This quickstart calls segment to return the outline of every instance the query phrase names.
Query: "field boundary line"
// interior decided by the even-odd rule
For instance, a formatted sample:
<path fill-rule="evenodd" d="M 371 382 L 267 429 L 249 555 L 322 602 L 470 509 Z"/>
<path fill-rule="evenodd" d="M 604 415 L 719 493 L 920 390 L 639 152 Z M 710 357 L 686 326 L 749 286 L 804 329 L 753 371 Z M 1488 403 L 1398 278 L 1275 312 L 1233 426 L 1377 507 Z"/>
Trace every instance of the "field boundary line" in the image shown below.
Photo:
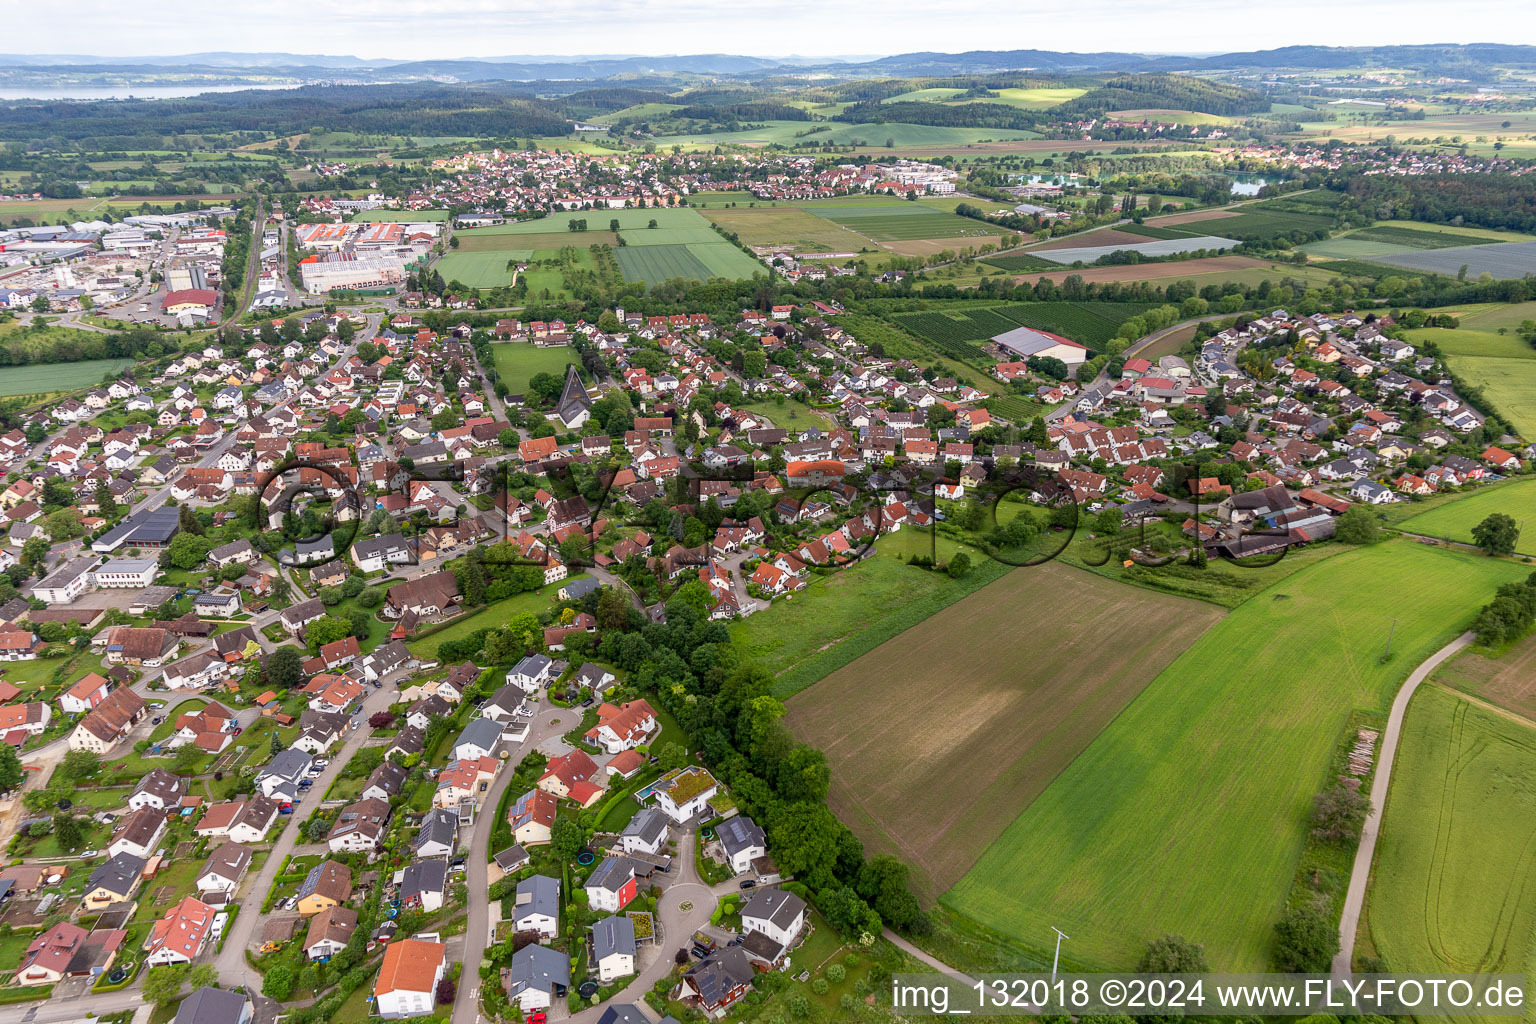
<path fill-rule="evenodd" d="M 1536 730 L 1536 721 L 1454 687 L 1438 682 L 1432 682 L 1430 685 L 1476 707 L 1520 725 Z"/>
<path fill-rule="evenodd" d="M 1394 698 L 1384 731 L 1370 794 L 1370 808 L 1362 828 L 1339 926 L 1340 948 L 1333 961 L 1332 975 L 1337 979 L 1348 978 L 1352 973 L 1352 961 L 1359 919 L 1371 873 L 1373 857 L 1389 787 L 1396 750 L 1406 709 L 1418 687 L 1439 665 L 1471 644 L 1476 635 L 1468 630 L 1433 654 L 1411 672 Z"/>

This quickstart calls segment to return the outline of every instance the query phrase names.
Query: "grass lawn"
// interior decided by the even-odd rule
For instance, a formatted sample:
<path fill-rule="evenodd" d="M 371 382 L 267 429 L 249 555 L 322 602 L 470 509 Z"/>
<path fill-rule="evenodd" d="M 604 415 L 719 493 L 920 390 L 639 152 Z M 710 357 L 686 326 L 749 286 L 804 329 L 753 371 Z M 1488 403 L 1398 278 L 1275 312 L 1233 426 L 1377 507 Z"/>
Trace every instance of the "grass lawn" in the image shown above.
<path fill-rule="evenodd" d="M 807 405 L 787 399 L 781 403 L 771 401 L 757 402 L 739 407 L 744 411 L 768 418 L 774 426 L 796 432 L 812 428 L 824 430 L 831 429 L 834 425 L 827 416 Z"/>
<path fill-rule="evenodd" d="M 452 252 L 441 259 L 434 268 L 448 282 L 457 281 L 470 288 L 494 288 L 511 284 L 511 271 L 507 264 L 513 257 L 512 253 L 492 251 L 477 252 Z"/>
<path fill-rule="evenodd" d="M 944 899 L 946 906 L 986 926 L 1046 947 L 1054 924 L 1073 937 L 1068 955 L 1076 963 L 1122 969 L 1132 966 L 1149 940 L 1172 931 L 1204 944 L 1213 970 L 1263 970 L 1269 962 L 1273 927 L 1285 902 L 1305 840 L 1306 820 L 1352 709 L 1385 709 L 1405 674 L 1459 631 L 1498 585 L 1526 575 L 1520 566 L 1407 542 L 1389 542 L 1326 559 L 1260 592 L 1208 632 L 1143 691 L 1004 833 Z M 1397 620 L 1392 660 L 1380 663 L 1394 615 Z"/>
<path fill-rule="evenodd" d="M 506 394 L 524 394 L 532 377 L 542 371 L 563 376 L 566 366 L 578 363 L 578 358 L 574 349 L 569 347 L 539 348 L 527 343 L 508 343 L 492 344 L 491 349 L 496 370 Z"/>
<path fill-rule="evenodd" d="M 117 358 L 75 362 L 6 367 L 0 370 L 0 396 L 13 396 L 64 392 L 99 384 L 105 374 L 116 374 L 134 362 L 130 359 Z"/>
<path fill-rule="evenodd" d="M 1536 798 L 1536 733 L 1530 726 L 1477 706 L 1438 687 L 1428 686 L 1417 692 L 1406 716 L 1379 840 L 1368 898 L 1369 941 L 1394 972 L 1530 972 L 1536 968 L 1536 905 L 1527 892 L 1532 876 L 1531 807 Z"/>
<path fill-rule="evenodd" d="M 1406 340 L 1418 345 L 1428 341 L 1434 342 L 1447 357 L 1493 357 L 1498 358 L 1536 360 L 1536 349 L 1514 333 L 1499 334 L 1497 327 L 1484 328 L 1464 326 L 1456 329 L 1442 328 L 1422 328 L 1405 332 Z M 1477 322 L 1482 318 L 1476 315 L 1468 319 Z"/>
<path fill-rule="evenodd" d="M 1536 555 L 1536 478 L 1520 478 L 1459 495 L 1456 499 L 1411 516 L 1397 524 L 1404 530 L 1444 539 L 1473 543 L 1472 529 L 1490 514 L 1503 512 L 1518 521 L 1530 519 L 1532 530 L 1528 535 L 1522 530 L 1516 546 L 1518 553 Z"/>
<path fill-rule="evenodd" d="M 572 580 L 582 578 L 583 573 L 569 579 L 547 585 L 539 590 L 516 595 L 487 606 L 440 631 L 407 644 L 413 654 L 435 660 L 439 644 L 449 640 L 458 640 L 479 629 L 495 627 L 505 623 L 512 617 L 526 612 L 537 613 L 545 610 L 558 595 L 558 591 Z"/>
<path fill-rule="evenodd" d="M 775 675 L 774 695 L 782 699 L 806 687 L 923 619 L 1005 574 L 1012 568 L 990 560 L 981 561 L 961 580 L 905 565 L 883 554 L 823 576 L 814 576 L 805 591 L 774 602 L 772 607 L 730 625 L 733 642 L 742 647 L 747 658 Z"/>

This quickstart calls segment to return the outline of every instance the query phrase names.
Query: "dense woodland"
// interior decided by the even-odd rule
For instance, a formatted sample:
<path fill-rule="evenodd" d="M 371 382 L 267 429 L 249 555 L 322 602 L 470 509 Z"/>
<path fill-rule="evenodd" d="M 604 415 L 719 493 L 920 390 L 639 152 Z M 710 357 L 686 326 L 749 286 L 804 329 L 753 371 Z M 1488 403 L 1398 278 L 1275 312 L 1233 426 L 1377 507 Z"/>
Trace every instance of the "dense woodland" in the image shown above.
<path fill-rule="evenodd" d="M 1536 232 L 1536 177 L 1486 174 L 1455 174 L 1449 175 L 1407 176 L 1366 175 L 1354 176 L 1348 183 L 1349 193 L 1378 219 L 1404 218 L 1432 223 L 1459 223 L 1484 227 Z"/>
<path fill-rule="evenodd" d="M 254 139 L 324 130 L 399 135 L 511 137 L 566 134 L 570 127 L 565 117 L 552 103 L 480 90 L 426 84 L 389 86 L 313 86 L 290 90 L 254 90 L 171 100 L 135 100 L 94 102 L 36 101 L 0 107 L 0 140 L 64 139 L 74 141 L 91 140 L 104 148 L 135 148 L 133 141 L 151 133 L 157 141 L 165 135 L 255 133 Z"/>

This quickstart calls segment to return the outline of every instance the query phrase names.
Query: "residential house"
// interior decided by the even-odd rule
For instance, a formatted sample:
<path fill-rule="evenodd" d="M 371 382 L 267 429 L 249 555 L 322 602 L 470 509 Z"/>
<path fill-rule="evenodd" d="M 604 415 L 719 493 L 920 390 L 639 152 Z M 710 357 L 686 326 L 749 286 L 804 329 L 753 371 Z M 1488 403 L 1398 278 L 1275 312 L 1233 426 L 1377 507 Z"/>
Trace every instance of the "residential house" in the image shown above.
<path fill-rule="evenodd" d="M 514 930 L 518 932 L 533 932 L 543 939 L 552 939 L 557 937 L 560 905 L 560 884 L 557 879 L 542 875 L 534 875 L 519 881 L 516 886 L 513 913 Z"/>
<path fill-rule="evenodd" d="M 382 964 L 374 989 L 374 1010 L 380 1018 L 393 1019 L 426 1016 L 434 1012 L 436 1007 L 436 989 L 446 970 L 446 946 L 438 942 L 409 938 L 395 941 L 386 946 Z"/>

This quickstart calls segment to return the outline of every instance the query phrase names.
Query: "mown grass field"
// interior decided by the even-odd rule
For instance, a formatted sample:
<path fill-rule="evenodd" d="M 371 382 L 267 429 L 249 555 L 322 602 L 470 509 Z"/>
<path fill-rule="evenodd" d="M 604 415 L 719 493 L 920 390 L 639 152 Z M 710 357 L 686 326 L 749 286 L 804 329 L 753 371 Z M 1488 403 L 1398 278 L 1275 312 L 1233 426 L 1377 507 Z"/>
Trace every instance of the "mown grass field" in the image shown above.
<path fill-rule="evenodd" d="M 526 592 L 486 606 L 475 612 L 462 618 L 440 631 L 408 644 L 411 653 L 426 658 L 435 658 L 440 644 L 452 640 L 459 640 L 482 628 L 495 628 L 505 624 L 510 618 L 525 613 L 537 613 L 545 609 L 558 595 L 559 590 L 572 581 L 582 578 L 585 574 L 579 573 L 566 580 L 547 585 L 539 590 Z"/>
<path fill-rule="evenodd" d="M 826 751 L 832 770 L 831 806 L 871 851 L 894 853 L 915 868 L 922 895 L 932 897 L 958 880 L 988 846 L 1155 676 L 1223 614 L 1213 606 L 1129 588 L 1057 562 L 1013 572 L 877 647 L 790 700 L 787 723 L 795 735 Z"/>
<path fill-rule="evenodd" d="M 458 281 L 470 288 L 492 288 L 511 284 L 511 272 L 507 266 L 508 261 L 521 255 L 505 251 L 468 251 L 464 252 L 453 252 L 445 256 L 434 266 L 447 282 Z"/>
<path fill-rule="evenodd" d="M 813 576 L 806 590 L 775 602 L 773 607 L 731 624 L 731 637 L 748 659 L 768 670 L 775 677 L 773 692 L 780 700 L 800 691 L 938 611 L 1005 574 L 1011 568 L 989 559 L 980 559 L 969 574 L 959 580 L 905 565 L 884 553 L 893 539 L 889 536 L 878 543 L 879 555 L 825 575 Z"/>
<path fill-rule="evenodd" d="M 1368 902 L 1369 939 L 1391 970 L 1401 972 L 1530 972 L 1536 969 L 1536 836 L 1531 827 L 1532 806 L 1536 803 L 1536 730 L 1430 685 L 1418 691 L 1406 716 L 1376 854 Z M 1460 1016 L 1456 1020 L 1509 1018 Z"/>
<path fill-rule="evenodd" d="M 789 245 L 799 252 L 856 252 L 870 243 L 868 239 L 843 226 L 795 207 L 748 206 L 743 204 L 733 208 L 705 207 L 703 215 L 726 230 L 735 232 L 745 245 L 754 246 Z"/>
<path fill-rule="evenodd" d="M 525 393 L 530 378 L 541 372 L 563 375 L 566 367 L 579 362 L 576 351 L 570 347 L 539 348 L 527 343 L 506 343 L 492 344 L 491 349 L 496 370 L 506 393 L 515 394 Z"/>
<path fill-rule="evenodd" d="M 1454 356 L 1449 360 L 1453 369 L 1470 383 L 1481 387 L 1486 397 L 1495 409 L 1506 418 L 1523 437 L 1536 437 L 1536 363 L 1526 357 L 1514 358 L 1482 357 L 1471 358 Z"/>
<path fill-rule="evenodd" d="M 1518 521 L 1528 518 L 1530 529 L 1522 532 L 1516 547 L 1519 553 L 1536 555 L 1536 478 L 1524 478 L 1483 488 L 1405 519 L 1397 525 L 1406 531 L 1466 543 L 1473 543 L 1472 529 L 1490 514 L 1505 513 Z"/>
<path fill-rule="evenodd" d="M 1523 575 L 1519 566 L 1406 541 L 1348 552 L 1320 562 L 1256 594 L 1206 633 L 1154 680 L 991 846 L 943 900 L 947 907 L 995 930 L 1046 946 L 1056 925 L 1072 936 L 1071 955 L 1080 963 L 1120 969 L 1132 967 L 1148 941 L 1171 931 L 1204 944 L 1213 969 L 1262 970 L 1268 966 L 1273 932 L 1305 842 L 1307 815 L 1353 708 L 1383 709 L 1409 670 L 1457 633 L 1498 585 Z M 1380 663 L 1393 615 L 1397 618 L 1392 660 Z"/>
<path fill-rule="evenodd" d="M 971 219 L 940 212 L 914 202 L 896 201 L 872 204 L 847 204 L 831 201 L 805 207 L 811 212 L 880 242 L 926 239 L 946 239 L 966 236 L 995 237 L 1001 234 L 1001 230 Z"/>
<path fill-rule="evenodd" d="M 495 229 L 477 229 L 456 234 L 459 245 L 450 255 L 485 252 L 503 252 L 504 258 L 511 258 L 515 253 L 542 250 L 556 251 L 565 247 L 576 247 L 584 250 L 595 244 L 616 245 L 617 237 L 604 226 L 600 231 L 594 224 L 587 232 L 577 232 L 548 230 L 544 232 L 515 234 L 482 234 L 481 232 Z"/>
<path fill-rule="evenodd" d="M 1479 310 L 1466 317 L 1458 329 L 1423 328 L 1407 333 L 1414 342 L 1433 341 L 1441 348 L 1453 370 L 1470 383 L 1481 387 L 1496 411 L 1505 416 L 1524 437 L 1536 437 L 1536 349 L 1512 331 L 1523 320 L 1536 318 L 1536 302 Z M 1464 248 L 1448 252 L 1467 252 Z M 1500 328 L 1510 333 L 1499 334 Z"/>
<path fill-rule="evenodd" d="M 42 394 L 66 392 L 98 384 L 106 373 L 116 373 L 133 364 L 134 360 L 126 358 L 116 358 L 66 363 L 41 364 L 0 368 L 0 396 Z"/>
<path fill-rule="evenodd" d="M 831 430 L 835 425 L 827 415 L 799 402 L 786 400 L 781 403 L 773 401 L 762 401 L 740 406 L 741 410 L 757 415 L 767 417 L 776 427 L 794 431 L 800 431 L 813 428 L 823 430 Z"/>

